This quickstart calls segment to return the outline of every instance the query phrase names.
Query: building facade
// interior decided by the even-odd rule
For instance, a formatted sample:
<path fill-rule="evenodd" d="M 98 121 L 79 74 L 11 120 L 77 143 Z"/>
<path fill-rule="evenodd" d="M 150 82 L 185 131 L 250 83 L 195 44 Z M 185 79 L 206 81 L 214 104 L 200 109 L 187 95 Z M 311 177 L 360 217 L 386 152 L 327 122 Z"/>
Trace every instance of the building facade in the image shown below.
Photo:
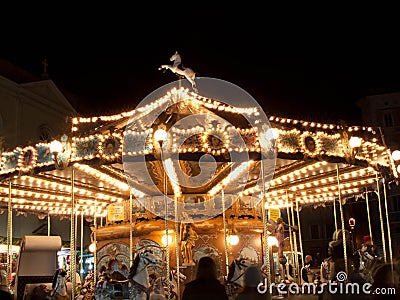
<path fill-rule="evenodd" d="M 0 151 L 5 151 L 20 146 L 32 145 L 40 141 L 48 141 L 65 132 L 68 127 L 66 123 L 68 117 L 74 116 L 78 113 L 64 96 L 52 80 L 48 79 L 44 80 L 36 79 L 32 76 L 21 76 L 22 71 L 6 62 L 0 60 Z"/>

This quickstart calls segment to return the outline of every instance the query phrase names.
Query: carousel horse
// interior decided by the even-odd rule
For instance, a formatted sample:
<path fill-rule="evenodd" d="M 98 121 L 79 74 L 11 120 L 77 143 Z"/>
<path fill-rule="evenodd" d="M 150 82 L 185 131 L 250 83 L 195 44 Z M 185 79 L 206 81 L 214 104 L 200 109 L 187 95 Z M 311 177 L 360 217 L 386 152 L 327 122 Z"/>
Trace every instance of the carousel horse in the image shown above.
<path fill-rule="evenodd" d="M 231 299 L 235 299 L 235 298 L 244 284 L 244 276 L 245 271 L 251 264 L 251 262 L 245 258 L 241 257 L 237 258 L 239 259 L 234 259 L 230 265 L 229 268 L 227 278 L 225 284 L 228 296 Z"/>
<path fill-rule="evenodd" d="M 192 69 L 188 68 L 186 68 L 180 69 L 179 67 L 181 64 L 181 58 L 177 51 L 170 57 L 170 61 L 174 61 L 173 65 L 161 65 L 158 70 L 164 69 L 168 69 L 177 74 L 181 76 L 186 78 L 191 84 L 195 92 L 198 92 L 196 85 L 195 78 L 195 73 Z"/>
<path fill-rule="evenodd" d="M 89 300 L 93 299 L 94 295 L 95 288 L 94 283 L 94 274 L 93 272 L 89 272 L 84 279 L 81 286 L 80 291 L 76 298 L 74 299 L 79 300 Z"/>
<path fill-rule="evenodd" d="M 151 265 L 156 265 L 161 261 L 150 251 L 146 251 L 137 254 L 130 269 L 128 278 L 129 284 L 129 294 L 130 300 L 150 300 L 151 285 L 150 287 L 149 274 L 147 268 Z"/>
<path fill-rule="evenodd" d="M 163 300 L 167 299 L 168 289 L 168 285 L 167 278 L 164 276 L 156 279 L 152 286 L 152 290 L 150 294 L 150 300 Z M 173 300 L 178 298 L 178 279 L 182 284 L 186 280 L 186 276 L 180 272 L 175 269 L 171 269 L 169 279 L 170 295 L 169 299 Z"/>
<path fill-rule="evenodd" d="M 94 298 L 97 300 L 111 300 L 111 295 L 112 287 L 110 282 L 110 278 L 106 272 L 102 272 L 100 279 L 94 288 Z M 94 278 L 94 274 L 92 277 L 92 282 Z"/>

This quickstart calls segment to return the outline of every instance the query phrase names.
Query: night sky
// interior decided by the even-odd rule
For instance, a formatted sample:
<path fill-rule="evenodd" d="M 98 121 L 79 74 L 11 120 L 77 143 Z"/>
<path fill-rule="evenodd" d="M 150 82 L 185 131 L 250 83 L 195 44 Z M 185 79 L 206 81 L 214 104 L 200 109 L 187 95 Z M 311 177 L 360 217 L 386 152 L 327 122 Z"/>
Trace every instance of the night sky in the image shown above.
<path fill-rule="evenodd" d="M 375 93 L 400 91 L 400 60 L 396 19 L 389 17 L 379 20 L 370 15 L 338 15 L 285 13 L 276 15 L 273 10 L 260 12 L 256 7 L 250 14 L 239 9 L 237 12 L 194 9 L 176 12 L 172 4 L 169 9 L 146 12 L 137 10 L 118 15 L 112 10 L 105 14 L 108 8 L 104 7 L 101 13 L 73 13 L 20 16 L 3 34 L 0 50 L 0 58 L 5 59 L 39 77 L 43 71 L 42 60 L 47 59 L 49 76 L 61 90 L 81 115 L 92 116 L 102 114 L 118 113 L 135 107 L 141 100 L 158 87 L 176 80 L 176 75 L 168 71 L 164 73 L 157 68 L 162 64 L 170 64 L 169 58 L 176 50 L 181 54 L 183 66 L 192 68 L 200 77 L 211 77 L 226 80 L 239 86 L 252 95 L 263 107 L 267 115 L 284 116 L 292 118 L 331 122 L 342 120 L 352 123 L 361 124 L 361 114 L 356 102 L 360 97 Z"/>

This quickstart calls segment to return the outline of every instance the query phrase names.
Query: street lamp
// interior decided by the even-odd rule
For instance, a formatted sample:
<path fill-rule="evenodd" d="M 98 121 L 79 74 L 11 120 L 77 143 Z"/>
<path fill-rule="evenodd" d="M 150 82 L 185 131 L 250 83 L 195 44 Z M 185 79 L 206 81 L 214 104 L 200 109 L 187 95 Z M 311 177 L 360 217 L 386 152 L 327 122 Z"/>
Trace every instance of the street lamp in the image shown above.
<path fill-rule="evenodd" d="M 164 234 L 161 239 L 162 245 L 166 247 L 168 247 L 171 243 L 172 245 L 173 240 L 172 236 L 170 234 L 166 235 L 168 234 Z"/>
<path fill-rule="evenodd" d="M 89 246 L 88 248 L 89 252 L 94 253 L 96 250 L 96 243 L 94 242 L 92 242 Z"/>
<path fill-rule="evenodd" d="M 396 150 L 392 152 L 392 157 L 394 161 L 399 161 L 400 159 L 400 150 Z"/>
<path fill-rule="evenodd" d="M 352 231 L 353 229 L 354 231 L 355 223 L 356 225 L 356 220 L 354 218 L 350 218 L 349 221 L 349 225 Z"/>
<path fill-rule="evenodd" d="M 266 138 L 271 141 L 272 140 L 277 140 L 279 136 L 279 131 L 275 128 L 271 128 L 267 130 L 266 134 Z"/>
<path fill-rule="evenodd" d="M 61 138 L 62 142 L 58 141 L 59 140 L 54 140 L 50 143 L 49 148 L 50 152 L 52 153 L 54 157 L 54 161 L 56 169 L 62 170 L 66 168 L 68 165 L 69 159 L 70 154 L 69 143 L 67 142 L 68 138 L 65 134 Z"/>
<path fill-rule="evenodd" d="M 157 129 L 154 133 L 154 140 L 158 142 L 160 145 L 161 148 L 163 142 L 167 139 L 167 132 L 162 128 Z"/>
<path fill-rule="evenodd" d="M 231 234 L 233 235 L 229 235 L 228 238 L 228 242 L 230 245 L 234 245 L 233 246 L 238 244 L 239 242 L 239 236 L 235 234 Z"/>
<path fill-rule="evenodd" d="M 354 149 L 356 149 L 360 147 L 361 145 L 361 140 L 362 142 L 361 138 L 354 136 L 350 138 L 349 143 L 350 147 Z"/>

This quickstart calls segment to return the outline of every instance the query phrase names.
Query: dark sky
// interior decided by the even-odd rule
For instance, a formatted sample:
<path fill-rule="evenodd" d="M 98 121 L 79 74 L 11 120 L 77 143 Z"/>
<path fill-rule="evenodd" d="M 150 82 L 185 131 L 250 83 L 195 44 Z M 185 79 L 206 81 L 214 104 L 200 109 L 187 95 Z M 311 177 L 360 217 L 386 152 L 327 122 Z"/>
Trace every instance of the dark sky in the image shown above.
<path fill-rule="evenodd" d="M 276 13 L 265 9 L 261 11 L 256 8 L 250 12 L 219 10 L 192 8 L 185 11 L 177 11 L 172 7 L 157 12 L 136 9 L 123 14 L 124 8 L 119 8 L 118 13 L 105 7 L 98 13 L 78 13 L 73 10 L 68 14 L 20 15 L 2 36 L 0 58 L 6 59 L 38 76 L 42 74 L 41 60 L 47 58 L 49 76 L 66 95 L 80 113 L 87 116 L 116 113 L 132 108 L 153 90 L 178 78 L 170 72 L 163 73 L 157 69 L 162 64 L 168 64 L 170 56 L 177 50 L 181 55 L 183 64 L 197 72 L 198 76 L 218 78 L 234 83 L 250 93 L 263 107 L 268 115 L 285 116 L 293 118 L 332 122 L 342 119 L 352 123 L 361 123 L 361 113 L 355 102 L 362 96 L 383 91 L 400 91 L 400 64 L 398 40 L 398 25 L 393 17 L 377 19 L 373 14 L 369 15 L 337 12 L 332 15 L 319 14 Z"/>

